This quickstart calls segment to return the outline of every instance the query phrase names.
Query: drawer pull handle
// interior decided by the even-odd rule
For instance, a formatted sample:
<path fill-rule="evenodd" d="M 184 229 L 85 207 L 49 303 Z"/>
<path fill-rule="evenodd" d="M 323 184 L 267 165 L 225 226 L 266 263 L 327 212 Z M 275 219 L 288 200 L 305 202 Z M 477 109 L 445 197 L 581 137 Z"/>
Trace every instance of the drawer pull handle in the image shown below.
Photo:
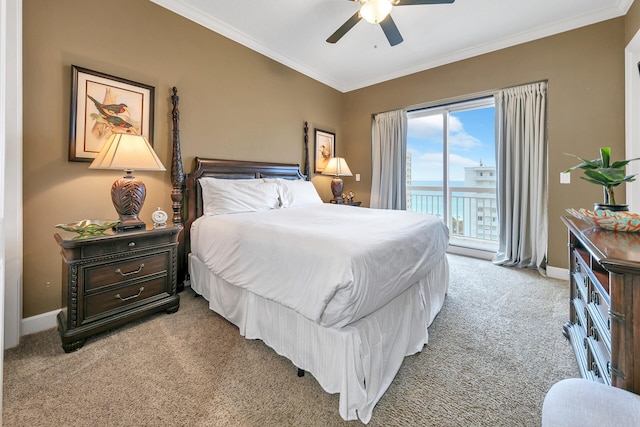
<path fill-rule="evenodd" d="M 144 287 L 140 287 L 140 288 L 137 294 L 133 295 L 128 297 L 122 298 L 119 293 L 115 295 L 116 300 L 117 299 L 119 299 L 122 301 L 127 301 L 133 299 L 134 299 L 140 296 L 144 289 Z"/>
<path fill-rule="evenodd" d="M 115 272 L 118 273 L 123 276 L 127 276 L 139 273 L 143 268 L 144 267 L 144 263 L 141 263 L 138 269 L 134 270 L 129 272 L 123 273 L 119 267 Z"/>

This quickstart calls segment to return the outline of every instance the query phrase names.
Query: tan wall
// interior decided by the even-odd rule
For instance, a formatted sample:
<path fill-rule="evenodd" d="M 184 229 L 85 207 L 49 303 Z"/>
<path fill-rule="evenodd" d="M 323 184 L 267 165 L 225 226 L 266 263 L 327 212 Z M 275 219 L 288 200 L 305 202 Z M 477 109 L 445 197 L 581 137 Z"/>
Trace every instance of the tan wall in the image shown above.
<path fill-rule="evenodd" d="M 371 177 L 371 118 L 374 113 L 428 103 L 434 103 L 466 95 L 543 80 L 548 80 L 549 215 L 549 265 L 567 268 L 566 229 L 559 220 L 568 207 L 592 208 L 594 202 L 601 202 L 602 196 L 600 188 L 581 180 L 574 174 L 571 185 L 559 185 L 559 173 L 574 164 L 572 158 L 565 156 L 565 152 L 575 153 L 594 158 L 598 157 L 600 146 L 611 146 L 615 159 L 622 159 L 624 155 L 624 18 L 619 18 L 444 66 L 348 93 L 344 97 L 344 121 L 343 126 L 348 144 L 345 155 L 352 170 L 360 171 L 363 179 L 359 184 L 350 179 L 345 179 L 345 187 L 352 187 L 362 200 L 368 202 Z M 623 188 L 615 192 L 619 202 L 624 198 Z"/>
<path fill-rule="evenodd" d="M 61 261 L 58 248 L 53 238 L 55 224 L 87 218 L 117 218 L 110 199 L 110 186 L 120 172 L 88 170 L 88 163 L 68 162 L 71 77 L 71 64 L 154 86 L 156 92 L 154 146 L 165 167 L 170 167 L 171 139 L 171 86 L 177 86 L 180 95 L 181 135 L 185 172 L 191 170 L 194 156 L 303 163 L 303 123 L 308 120 L 311 135 L 315 126 L 341 135 L 341 93 L 147 1 L 113 0 L 107 3 L 95 0 L 59 0 L 45 3 L 39 0 L 24 0 L 24 245 L 23 316 L 27 317 L 59 308 L 61 297 Z M 170 174 L 166 173 L 136 173 L 147 185 L 147 199 L 140 218 L 150 223 L 150 213 L 158 206 L 170 212 Z M 330 198 L 329 177 L 318 176 L 313 180 L 325 200 Z"/>

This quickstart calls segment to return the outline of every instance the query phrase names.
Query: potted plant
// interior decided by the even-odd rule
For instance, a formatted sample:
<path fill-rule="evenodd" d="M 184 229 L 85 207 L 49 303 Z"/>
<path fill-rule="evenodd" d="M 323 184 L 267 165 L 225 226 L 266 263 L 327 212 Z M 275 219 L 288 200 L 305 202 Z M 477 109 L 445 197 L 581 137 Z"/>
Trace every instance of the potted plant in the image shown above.
<path fill-rule="evenodd" d="M 588 182 L 603 186 L 604 202 L 595 204 L 595 209 L 598 210 L 604 209 L 618 211 L 628 211 L 627 205 L 621 204 L 617 204 L 615 199 L 614 188 L 624 182 L 631 182 L 635 180 L 635 175 L 625 175 L 625 167 L 629 162 L 640 159 L 640 158 L 611 162 L 611 147 L 600 147 L 600 158 L 593 160 L 588 160 L 573 154 L 565 153 L 582 161 L 583 162 L 564 171 L 569 173 L 577 169 L 582 169 L 585 176 L 580 177 Z"/>

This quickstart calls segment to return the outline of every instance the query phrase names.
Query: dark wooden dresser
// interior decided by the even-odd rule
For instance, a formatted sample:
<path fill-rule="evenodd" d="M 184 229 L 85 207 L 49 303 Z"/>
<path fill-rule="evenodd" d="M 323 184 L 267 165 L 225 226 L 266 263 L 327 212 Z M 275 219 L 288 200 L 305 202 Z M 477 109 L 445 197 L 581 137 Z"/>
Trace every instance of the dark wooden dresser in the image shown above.
<path fill-rule="evenodd" d="M 65 352 L 74 351 L 83 346 L 86 338 L 149 314 L 163 310 L 171 314 L 179 309 L 179 296 L 177 292 L 177 237 L 181 226 L 106 234 L 102 236 L 76 239 L 72 233 L 55 234 L 55 239 L 60 246 L 63 261 L 62 284 L 62 309 L 57 317 L 58 329 Z"/>
<path fill-rule="evenodd" d="M 569 230 L 570 307 L 570 319 L 564 326 L 564 334 L 571 341 L 578 363 L 582 377 L 631 391 L 640 395 L 640 234 L 608 231 L 600 229 L 580 220 L 570 217 L 561 218 Z"/>

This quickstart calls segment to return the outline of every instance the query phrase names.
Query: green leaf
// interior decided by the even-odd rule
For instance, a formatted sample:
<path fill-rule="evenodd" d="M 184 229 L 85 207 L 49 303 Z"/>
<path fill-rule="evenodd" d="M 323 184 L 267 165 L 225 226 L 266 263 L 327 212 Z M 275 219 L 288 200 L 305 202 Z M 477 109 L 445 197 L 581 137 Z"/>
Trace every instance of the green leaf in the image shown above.
<path fill-rule="evenodd" d="M 588 160 L 573 154 L 568 153 L 564 153 L 567 155 L 572 156 L 582 161 L 584 163 L 579 164 L 568 169 L 564 172 L 570 172 L 576 169 L 597 169 L 601 167 L 601 159 Z"/>
<path fill-rule="evenodd" d="M 601 164 L 603 168 L 608 168 L 610 163 L 611 153 L 611 148 L 609 147 L 601 147 L 600 150 L 601 160 Z"/>
<path fill-rule="evenodd" d="M 602 168 L 597 170 L 601 175 L 606 177 L 609 181 L 618 181 L 624 179 L 625 175 L 625 174 L 624 170 L 620 169 L 612 168 Z"/>
<path fill-rule="evenodd" d="M 624 160 L 618 161 L 616 161 L 609 167 L 614 168 L 622 168 L 632 161 L 639 160 L 640 160 L 640 158 L 633 158 L 635 159 Z"/>
<path fill-rule="evenodd" d="M 597 170 L 585 170 L 584 173 L 586 176 L 604 185 L 608 183 L 608 178 Z"/>

